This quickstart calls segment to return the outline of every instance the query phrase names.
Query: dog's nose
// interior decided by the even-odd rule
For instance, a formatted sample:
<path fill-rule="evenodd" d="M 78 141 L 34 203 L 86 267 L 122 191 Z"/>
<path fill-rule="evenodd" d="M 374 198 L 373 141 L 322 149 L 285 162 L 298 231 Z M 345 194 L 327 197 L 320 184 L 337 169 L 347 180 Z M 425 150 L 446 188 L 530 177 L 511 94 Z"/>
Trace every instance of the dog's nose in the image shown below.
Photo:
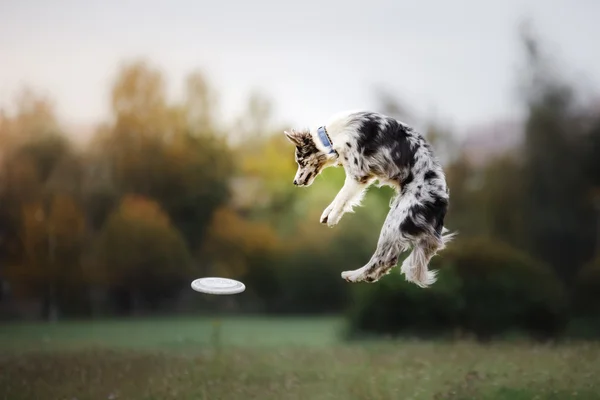
<path fill-rule="evenodd" d="M 294 179 L 293 183 L 294 185 L 298 185 L 298 183 L 296 179 Z"/>

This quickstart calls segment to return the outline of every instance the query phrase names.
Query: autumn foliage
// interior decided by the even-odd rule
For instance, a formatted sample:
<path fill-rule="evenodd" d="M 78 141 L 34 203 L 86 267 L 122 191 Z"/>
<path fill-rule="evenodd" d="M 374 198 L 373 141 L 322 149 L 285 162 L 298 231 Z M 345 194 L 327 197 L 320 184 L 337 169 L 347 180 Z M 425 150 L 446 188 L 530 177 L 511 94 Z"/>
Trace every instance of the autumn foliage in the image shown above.
<path fill-rule="evenodd" d="M 51 101 L 28 89 L 18 96 L 11 112 L 0 112 L 0 303 L 0 316 L 36 315 L 46 318 L 207 310 L 213 307 L 242 312 L 317 314 L 348 312 L 354 334 L 445 334 L 459 328 L 484 339 L 518 329 L 541 338 L 581 329 L 570 322 L 572 317 L 595 332 L 598 253 L 597 220 L 598 209 L 600 117 L 593 105 L 582 108 L 569 84 L 558 77 L 546 78 L 535 53 L 526 54 L 531 79 L 524 100 L 523 142 L 500 154 L 473 157 L 441 123 L 425 123 L 424 133 L 443 160 L 451 192 L 451 205 L 445 224 L 460 237 L 432 263 L 441 268 L 439 283 L 428 292 L 408 285 L 396 270 L 376 286 L 347 285 L 339 272 L 364 266 L 373 252 L 393 192 L 388 188 L 372 188 L 354 214 L 348 214 L 333 230 L 319 223 L 319 216 L 343 185 L 344 171 L 328 168 L 309 189 L 300 189 L 291 184 L 296 168 L 292 148 L 281 132 L 288 127 L 273 122 L 274 104 L 255 91 L 240 115 L 221 119 L 217 93 L 203 74 L 195 71 L 183 80 L 183 95 L 173 101 L 167 94 L 168 83 L 159 68 L 142 61 L 127 62 L 115 75 L 109 101 L 111 117 L 97 127 L 89 141 L 67 134 L 57 118 Z M 189 281 L 209 274 L 243 279 L 247 286 L 245 294 L 213 302 L 191 291 Z M 395 116 L 403 109 L 386 97 L 380 110 Z"/>

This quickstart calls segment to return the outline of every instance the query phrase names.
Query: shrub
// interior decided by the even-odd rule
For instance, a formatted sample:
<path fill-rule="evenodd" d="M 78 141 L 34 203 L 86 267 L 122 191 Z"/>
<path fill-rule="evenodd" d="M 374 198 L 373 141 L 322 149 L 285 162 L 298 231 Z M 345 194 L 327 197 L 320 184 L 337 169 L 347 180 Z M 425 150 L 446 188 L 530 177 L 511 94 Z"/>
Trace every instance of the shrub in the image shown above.
<path fill-rule="evenodd" d="M 322 252 L 291 254 L 288 259 L 286 264 L 277 270 L 277 275 L 281 290 L 280 295 L 277 300 L 276 308 L 278 312 L 287 313 L 312 314 L 323 314 L 340 312 L 345 306 L 347 299 L 348 288 L 345 281 L 341 279 L 340 272 L 336 267 L 337 263 L 333 262 L 330 254 Z"/>
<path fill-rule="evenodd" d="M 585 265 L 579 272 L 575 281 L 573 296 L 574 314 L 580 316 L 596 316 L 600 315 L 600 257 Z"/>
<path fill-rule="evenodd" d="M 600 257 L 589 263 L 582 268 L 577 275 L 573 286 L 572 297 L 572 314 L 574 319 L 571 325 L 570 333 L 575 336 L 591 338 L 596 338 L 600 337 Z"/>
<path fill-rule="evenodd" d="M 354 288 L 352 301 L 348 313 L 348 333 L 350 338 L 355 338 L 372 335 L 384 335 L 388 336 L 407 335 L 429 336 L 438 335 L 444 332 L 449 332 L 458 325 L 459 318 L 464 305 L 460 293 L 460 283 L 454 271 L 450 269 L 440 270 L 438 282 L 427 290 L 422 289 L 411 283 L 407 282 L 396 268 L 391 273 L 374 284 L 360 283 Z"/>
<path fill-rule="evenodd" d="M 406 281 L 397 269 L 375 284 L 358 284 L 354 292 L 353 301 L 348 313 L 349 329 L 351 336 L 371 334 L 404 335 L 408 334 L 429 335 L 441 335 L 457 328 L 475 335 L 480 339 L 488 339 L 496 335 L 515 330 L 526 332 L 537 338 L 553 336 L 559 333 L 565 322 L 565 294 L 560 283 L 548 268 L 515 249 L 503 244 L 483 239 L 458 241 L 432 260 L 431 267 L 440 271 L 438 281 L 428 289 L 421 289 Z"/>
<path fill-rule="evenodd" d="M 564 289 L 554 274 L 549 268 L 520 251 L 504 244 L 486 239 L 475 239 L 455 243 L 441 259 L 441 266 L 453 268 L 461 280 L 461 295 L 465 303 L 460 323 L 462 328 L 477 335 L 481 340 L 512 330 L 523 331 L 539 338 L 553 336 L 560 332 L 566 321 L 566 299 Z"/>
<path fill-rule="evenodd" d="M 300 248 L 285 249 L 281 251 L 269 254 L 265 259 L 259 260 L 250 267 L 243 279 L 247 283 L 248 291 L 263 305 L 262 309 L 267 312 L 274 313 L 319 314 L 339 313 L 347 307 L 351 286 L 341 278 L 341 272 L 353 265 L 357 265 L 358 260 L 366 257 L 365 246 L 356 235 L 344 234 L 321 246 L 314 245 Z"/>

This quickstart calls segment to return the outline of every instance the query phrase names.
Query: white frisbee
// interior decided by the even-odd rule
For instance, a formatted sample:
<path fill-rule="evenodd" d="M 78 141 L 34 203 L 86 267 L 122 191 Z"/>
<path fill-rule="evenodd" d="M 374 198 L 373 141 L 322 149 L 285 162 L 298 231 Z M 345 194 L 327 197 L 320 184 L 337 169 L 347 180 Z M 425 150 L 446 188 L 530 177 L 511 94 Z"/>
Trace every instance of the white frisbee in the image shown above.
<path fill-rule="evenodd" d="M 198 292 L 219 295 L 239 294 L 245 290 L 245 285 L 237 280 L 215 277 L 206 277 L 194 280 L 191 284 L 192 289 Z"/>

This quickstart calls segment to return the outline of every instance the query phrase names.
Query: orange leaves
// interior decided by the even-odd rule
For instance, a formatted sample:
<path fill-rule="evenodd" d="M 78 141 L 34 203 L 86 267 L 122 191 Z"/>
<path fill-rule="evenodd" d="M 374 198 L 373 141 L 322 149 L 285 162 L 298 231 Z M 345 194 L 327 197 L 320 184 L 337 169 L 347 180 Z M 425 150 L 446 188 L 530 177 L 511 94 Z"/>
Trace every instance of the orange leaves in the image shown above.
<path fill-rule="evenodd" d="M 15 100 L 16 112 L 7 118 L 3 118 L 3 122 L 1 126 L 2 134 L 13 139 L 15 144 L 19 144 L 37 137 L 43 134 L 53 133 L 57 130 L 58 124 L 55 114 L 54 106 L 49 98 L 28 88 L 23 88 L 18 94 Z"/>
<path fill-rule="evenodd" d="M 214 215 L 205 240 L 202 247 L 202 252 L 212 261 L 218 273 L 226 275 L 238 275 L 246 271 L 248 262 L 251 258 L 258 255 L 272 253 L 279 245 L 278 237 L 271 227 L 265 223 L 250 221 L 242 217 L 230 208 L 223 207 L 217 210 Z"/>
<path fill-rule="evenodd" d="M 34 289 L 50 282 L 67 282 L 73 280 L 75 276 L 79 277 L 79 264 L 85 229 L 85 222 L 83 212 L 75 200 L 68 195 L 56 194 L 50 200 L 48 206 L 40 201 L 33 201 L 22 204 L 20 214 L 20 224 L 17 233 L 21 250 L 21 254 L 17 262 L 8 266 L 7 275 L 14 284 L 22 288 Z"/>
<path fill-rule="evenodd" d="M 117 78 L 112 91 L 112 107 L 116 117 L 117 129 L 123 132 L 134 133 L 144 135 L 162 133 L 167 106 L 165 98 L 165 83 L 160 71 L 150 67 L 143 62 L 134 62 L 124 67 Z"/>
<path fill-rule="evenodd" d="M 82 211 L 72 197 L 66 195 L 58 194 L 53 197 L 48 222 L 49 227 L 51 232 L 60 243 L 75 243 L 81 240 L 81 238 L 85 231 L 85 221 Z"/>
<path fill-rule="evenodd" d="M 297 167 L 294 161 L 294 148 L 282 135 L 269 137 L 259 148 L 248 151 L 244 148 L 240 149 L 240 157 L 242 157 L 242 171 L 248 176 L 259 176 L 265 179 L 266 182 L 272 184 L 285 182 L 289 184 L 295 173 Z"/>
<path fill-rule="evenodd" d="M 127 195 L 122 200 L 118 210 L 117 215 L 124 220 L 134 223 L 145 223 L 159 226 L 162 228 L 169 228 L 171 224 L 168 217 L 161 208 L 159 204 L 142 196 L 134 195 Z"/>
<path fill-rule="evenodd" d="M 159 204 L 152 200 L 140 196 L 128 195 L 123 198 L 118 209 L 112 213 L 100 234 L 96 246 L 96 258 L 98 270 L 96 275 L 108 283 L 123 284 L 138 284 L 152 282 L 156 283 L 163 279 L 190 275 L 190 263 L 188 250 L 180 233 L 171 223 L 168 217 Z"/>

